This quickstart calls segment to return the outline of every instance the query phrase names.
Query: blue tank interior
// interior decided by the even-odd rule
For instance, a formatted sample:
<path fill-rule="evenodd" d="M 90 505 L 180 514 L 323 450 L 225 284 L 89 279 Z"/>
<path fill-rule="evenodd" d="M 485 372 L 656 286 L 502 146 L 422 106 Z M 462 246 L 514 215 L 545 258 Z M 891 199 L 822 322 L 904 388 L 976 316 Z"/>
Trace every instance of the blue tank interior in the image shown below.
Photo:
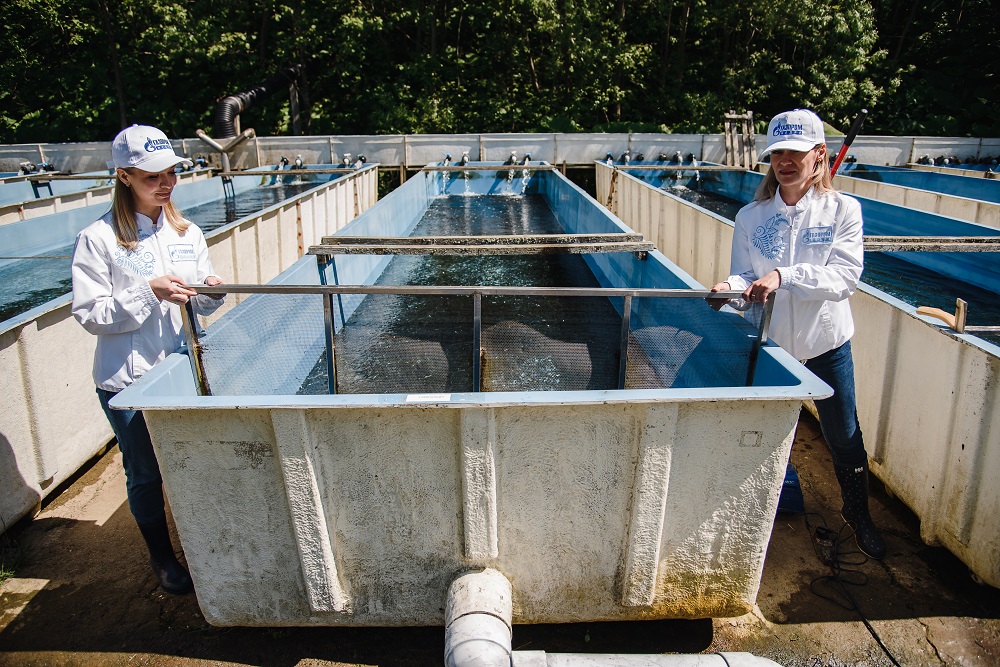
<path fill-rule="evenodd" d="M 53 292 L 64 294 L 69 291 L 68 287 L 62 291 L 55 289 L 57 283 L 68 283 L 70 260 L 69 260 L 77 233 L 109 211 L 110 204 L 105 202 L 0 226 L 0 245 L 3 257 L 27 257 L 52 256 L 56 259 L 0 259 L 0 273 L 15 271 L 19 283 L 17 301 L 27 300 L 35 305 L 0 319 L 11 324 L 32 316 L 41 308 L 53 306 L 57 300 L 68 298 L 64 295 L 48 301 Z M 175 205 L 184 213 L 198 207 L 225 200 L 224 184 L 220 176 L 196 181 L 181 183 L 175 188 L 172 198 Z M 259 173 L 253 176 L 233 178 L 232 187 L 237 197 L 275 180 Z M 338 178 L 341 174 L 317 174 L 306 179 L 314 187 L 324 182 Z M 21 297 L 21 293 L 29 294 L 36 289 L 40 297 L 36 299 Z M 0 291 L 0 304 L 7 304 L 6 291 Z M 198 224 L 202 220 L 195 214 L 192 220 Z M 268 172 L 274 169 L 269 167 L 260 172 Z M 214 230 L 221 225 L 207 227 Z M 7 282 L 6 290 L 12 289 Z M 37 272 L 37 279 L 31 276 Z"/>
<path fill-rule="evenodd" d="M 211 379 L 214 401 L 226 396 L 247 395 L 293 396 L 324 350 L 323 303 L 319 295 L 256 295 L 250 296 L 207 331 L 202 341 L 212 367 L 219 370 Z M 511 169 L 497 163 L 498 171 L 427 172 L 414 176 L 337 234 L 347 236 L 408 236 L 434 198 L 442 196 L 515 196 L 521 194 L 543 194 L 566 233 L 629 232 L 628 228 L 569 181 L 549 172 L 534 172 L 525 179 L 521 169 Z M 718 376 L 719 358 L 716 353 L 723 348 L 745 347 L 757 331 L 735 312 L 713 312 L 702 299 L 671 299 L 667 304 L 655 299 L 634 299 L 632 315 L 632 332 L 648 327 L 672 326 L 690 333 L 691 351 L 673 386 L 712 392 L 724 385 L 699 382 L 699 378 Z M 704 289 L 658 252 L 651 252 L 646 260 L 631 253 L 588 254 L 582 256 L 601 286 L 679 289 Z M 334 265 L 327 267 L 323 282 L 342 285 L 368 285 L 376 283 L 391 260 L 390 256 L 348 255 L 336 257 Z M 803 382 L 800 366 L 777 347 L 770 344 L 760 358 L 753 388 L 795 386 Z M 320 284 L 315 256 L 306 256 L 274 280 L 272 284 Z M 337 300 L 344 316 L 334 315 L 338 332 L 364 299 L 364 295 L 346 295 Z M 365 399 L 346 399 L 339 395 L 323 399 L 375 401 L 367 394 Z M 319 397 L 298 396 L 294 400 L 311 402 Z M 612 299 L 620 314 L 623 300 Z M 742 386 L 742 380 L 725 386 Z M 525 392 L 520 397 L 544 392 Z"/>
<path fill-rule="evenodd" d="M 94 180 L 80 180 L 76 179 L 31 181 L 24 180 L 0 184 L 0 206 L 16 204 L 36 199 L 70 194 L 110 184 L 111 177 L 108 172 L 88 172 L 77 176 L 94 176 Z"/>
<path fill-rule="evenodd" d="M 839 174 L 894 185 L 1000 204 L 1000 180 L 973 177 L 894 167 L 886 167 L 852 163 L 840 166 Z"/>

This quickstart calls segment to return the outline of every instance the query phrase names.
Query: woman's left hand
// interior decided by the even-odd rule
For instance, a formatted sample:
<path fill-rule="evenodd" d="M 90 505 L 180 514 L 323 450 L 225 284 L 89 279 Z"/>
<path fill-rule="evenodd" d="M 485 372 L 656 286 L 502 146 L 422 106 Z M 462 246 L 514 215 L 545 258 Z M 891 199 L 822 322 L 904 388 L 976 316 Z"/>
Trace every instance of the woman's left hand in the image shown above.
<path fill-rule="evenodd" d="M 215 286 L 222 285 L 224 281 L 220 277 L 214 276 L 208 276 L 204 281 L 205 285 L 214 287 Z M 217 300 L 223 299 L 225 295 L 223 294 L 209 294 L 210 298 Z"/>
<path fill-rule="evenodd" d="M 744 291 L 742 295 L 745 300 L 749 302 L 754 302 L 763 303 L 773 291 L 779 288 L 781 281 L 780 275 L 777 270 L 773 270 L 761 278 L 755 281 Z"/>
<path fill-rule="evenodd" d="M 710 297 L 705 299 L 712 309 L 718 311 L 731 300 L 727 298 L 714 298 Z M 711 289 L 711 292 L 728 291 L 732 289 L 728 282 L 723 282 L 715 284 Z"/>

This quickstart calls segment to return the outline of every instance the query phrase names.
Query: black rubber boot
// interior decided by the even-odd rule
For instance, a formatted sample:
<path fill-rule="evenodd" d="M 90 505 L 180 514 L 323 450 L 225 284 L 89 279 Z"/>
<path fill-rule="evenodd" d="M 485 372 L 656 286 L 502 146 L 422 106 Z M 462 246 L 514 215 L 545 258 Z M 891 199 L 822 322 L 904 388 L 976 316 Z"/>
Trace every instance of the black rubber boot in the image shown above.
<path fill-rule="evenodd" d="M 139 528 L 148 547 L 151 565 L 161 588 L 168 593 L 180 595 L 189 593 L 193 591 L 193 585 L 188 572 L 177 559 L 170 538 L 166 518 L 151 524 L 139 524 Z"/>
<path fill-rule="evenodd" d="M 842 516 L 854 529 L 856 541 L 861 551 L 871 558 L 881 560 L 886 555 L 886 545 L 880 532 L 871 519 L 868 498 L 868 467 L 867 461 L 861 466 L 854 467 L 842 466 L 834 466 L 841 489 L 843 501 Z"/>

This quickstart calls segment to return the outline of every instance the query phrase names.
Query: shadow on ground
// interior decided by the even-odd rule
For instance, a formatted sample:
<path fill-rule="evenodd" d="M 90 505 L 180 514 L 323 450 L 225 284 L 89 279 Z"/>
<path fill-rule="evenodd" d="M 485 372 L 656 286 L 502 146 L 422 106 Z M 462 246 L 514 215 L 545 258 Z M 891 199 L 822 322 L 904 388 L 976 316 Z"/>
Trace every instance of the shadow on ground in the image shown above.
<path fill-rule="evenodd" d="M 852 603 L 841 591 L 847 590 L 868 620 L 907 619 L 940 616 L 960 616 L 1000 619 L 1000 590 L 974 582 L 967 567 L 946 549 L 924 545 L 919 536 L 919 519 L 900 501 L 890 496 L 879 481 L 872 477 L 870 506 L 874 522 L 882 529 L 887 545 L 887 557 L 881 562 L 870 560 L 858 551 L 849 528 L 844 528 L 839 512 L 841 506 L 840 491 L 817 421 L 804 410 L 799 422 L 791 458 L 799 473 L 807 514 L 779 514 L 773 527 L 757 602 L 766 619 L 775 623 L 809 623 L 859 620 L 859 613 L 843 607 Z M 843 533 L 842 559 L 838 582 L 831 579 L 834 572 L 819 560 L 810 530 L 820 525 Z"/>

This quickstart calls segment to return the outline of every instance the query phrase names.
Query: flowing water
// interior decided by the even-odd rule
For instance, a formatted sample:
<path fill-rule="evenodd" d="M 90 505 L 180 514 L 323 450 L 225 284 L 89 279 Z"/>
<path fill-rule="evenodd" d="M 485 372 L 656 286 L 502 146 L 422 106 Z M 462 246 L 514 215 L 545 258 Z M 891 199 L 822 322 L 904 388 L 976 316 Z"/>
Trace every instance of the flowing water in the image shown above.
<path fill-rule="evenodd" d="M 661 188 L 669 193 L 730 220 L 734 220 L 737 213 L 745 204 L 743 202 L 710 192 L 698 189 L 692 189 L 682 184 L 678 185 L 665 185 Z"/>
<path fill-rule="evenodd" d="M 472 357 L 473 305 L 471 297 L 367 295 L 336 339 L 338 393 L 388 393 L 472 391 Z M 483 298 L 482 313 L 483 346 L 487 351 L 483 369 L 484 391 L 615 388 L 617 381 L 621 318 L 606 298 L 504 296 Z M 499 256 L 401 255 L 393 258 L 376 283 L 381 285 L 482 286 L 539 286 L 584 287 L 597 286 L 597 282 L 579 254 Z M 564 232 L 542 195 L 504 196 L 454 196 L 439 197 L 431 203 L 413 232 L 414 236 L 462 235 L 553 234 Z M 318 362 L 298 393 L 321 394 L 328 392 L 325 354 Z"/>
<path fill-rule="evenodd" d="M 0 283 L 3 287 L 0 297 L 0 322 L 10 319 L 39 305 L 68 293 L 72 290 L 70 271 L 70 257 L 74 246 L 70 245 L 48 253 L 58 258 L 33 259 L 6 261 L 0 261 Z"/>
<path fill-rule="evenodd" d="M 213 230 L 291 198 L 317 186 L 318 182 L 306 182 L 261 186 L 238 194 L 232 199 L 223 198 L 183 210 L 184 217 L 195 222 L 205 232 Z"/>

